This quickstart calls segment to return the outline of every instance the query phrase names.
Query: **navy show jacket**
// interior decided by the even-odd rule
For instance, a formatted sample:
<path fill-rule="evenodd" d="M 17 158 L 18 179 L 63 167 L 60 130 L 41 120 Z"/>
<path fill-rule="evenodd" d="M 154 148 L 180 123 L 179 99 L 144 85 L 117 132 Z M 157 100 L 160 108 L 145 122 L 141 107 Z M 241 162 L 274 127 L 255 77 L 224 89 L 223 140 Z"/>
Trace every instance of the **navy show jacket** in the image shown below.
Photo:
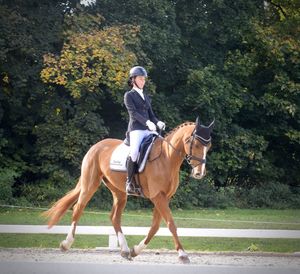
<path fill-rule="evenodd" d="M 133 89 L 131 90 L 126 92 L 124 96 L 124 102 L 129 114 L 129 117 L 128 132 L 135 130 L 144 130 L 148 129 L 146 122 L 148 120 L 152 121 L 155 125 L 157 124 L 158 120 L 154 114 L 151 106 L 151 102 L 149 97 L 144 93 L 144 96 L 145 100 L 143 100 L 143 99 L 139 93 Z"/>

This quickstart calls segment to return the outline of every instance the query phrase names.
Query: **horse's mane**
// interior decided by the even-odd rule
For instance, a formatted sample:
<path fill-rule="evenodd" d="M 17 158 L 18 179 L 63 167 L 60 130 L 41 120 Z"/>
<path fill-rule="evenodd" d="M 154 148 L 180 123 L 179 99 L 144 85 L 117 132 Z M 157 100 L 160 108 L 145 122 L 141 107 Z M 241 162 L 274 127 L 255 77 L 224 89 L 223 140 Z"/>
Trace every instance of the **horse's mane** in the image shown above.
<path fill-rule="evenodd" d="M 175 128 L 170 131 L 171 132 L 165 133 L 167 134 L 163 137 L 167 137 L 169 136 L 175 132 L 180 128 L 184 127 L 188 125 L 195 125 L 195 123 L 193 122 L 187 121 L 179 125 Z"/>

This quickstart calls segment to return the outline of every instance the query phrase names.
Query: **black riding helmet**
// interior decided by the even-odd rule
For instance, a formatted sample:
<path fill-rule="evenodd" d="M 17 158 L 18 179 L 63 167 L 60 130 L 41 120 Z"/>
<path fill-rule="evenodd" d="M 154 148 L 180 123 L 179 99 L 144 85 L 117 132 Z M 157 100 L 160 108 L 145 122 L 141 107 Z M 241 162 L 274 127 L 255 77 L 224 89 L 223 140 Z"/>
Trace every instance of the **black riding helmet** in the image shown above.
<path fill-rule="evenodd" d="M 136 66 L 134 67 L 133 67 L 130 69 L 129 78 L 132 78 L 138 76 L 142 76 L 147 77 L 147 71 L 145 70 L 146 69 L 140 66 Z"/>
<path fill-rule="evenodd" d="M 148 75 L 147 76 L 147 72 L 144 67 L 139 66 L 135 66 L 131 68 L 129 73 L 129 77 L 128 84 L 131 88 L 132 87 L 134 82 L 134 78 L 138 76 L 142 76 L 147 77 Z"/>

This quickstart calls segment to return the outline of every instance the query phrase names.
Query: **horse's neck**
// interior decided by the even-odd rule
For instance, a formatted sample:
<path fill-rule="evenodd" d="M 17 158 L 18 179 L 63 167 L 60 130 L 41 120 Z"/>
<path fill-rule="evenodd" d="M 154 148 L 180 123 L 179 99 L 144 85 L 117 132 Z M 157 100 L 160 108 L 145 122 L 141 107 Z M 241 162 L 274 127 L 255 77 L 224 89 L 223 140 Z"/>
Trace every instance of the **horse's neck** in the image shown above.
<path fill-rule="evenodd" d="M 194 127 L 193 125 L 187 125 L 181 127 L 174 131 L 175 132 L 166 137 L 167 143 L 165 147 L 168 156 L 170 160 L 172 160 L 180 166 L 182 163 L 185 155 L 184 144 L 186 138 L 191 135 L 192 132 Z"/>

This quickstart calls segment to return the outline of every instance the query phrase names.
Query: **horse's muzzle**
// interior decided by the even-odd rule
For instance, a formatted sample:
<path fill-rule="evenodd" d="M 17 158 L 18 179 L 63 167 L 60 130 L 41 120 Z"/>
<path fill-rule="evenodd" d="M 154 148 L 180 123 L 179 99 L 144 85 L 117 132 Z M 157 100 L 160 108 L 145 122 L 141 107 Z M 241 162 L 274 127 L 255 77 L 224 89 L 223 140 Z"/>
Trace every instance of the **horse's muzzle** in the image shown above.
<path fill-rule="evenodd" d="M 203 178 L 206 174 L 206 170 L 205 167 L 203 171 L 202 169 L 199 170 L 195 168 L 194 169 L 193 167 L 192 172 L 191 174 L 194 179 L 198 179 L 199 180 Z"/>

